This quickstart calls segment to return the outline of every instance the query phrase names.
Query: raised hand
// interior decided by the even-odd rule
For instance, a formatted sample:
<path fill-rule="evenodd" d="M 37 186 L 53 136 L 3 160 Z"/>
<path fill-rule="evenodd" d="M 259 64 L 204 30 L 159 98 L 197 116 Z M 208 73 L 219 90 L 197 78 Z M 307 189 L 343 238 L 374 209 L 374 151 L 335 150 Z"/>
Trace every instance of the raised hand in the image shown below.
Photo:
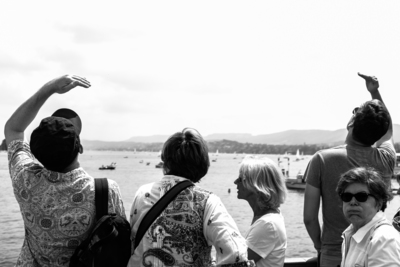
<path fill-rule="evenodd" d="M 75 75 L 66 75 L 59 77 L 52 80 L 45 84 L 43 87 L 49 90 L 54 93 L 63 94 L 78 86 L 84 87 L 85 88 L 89 88 L 91 85 L 89 81 L 82 77 Z"/>
<path fill-rule="evenodd" d="M 368 91 L 372 93 L 373 92 L 374 92 L 379 88 L 379 84 L 378 79 L 374 76 L 370 76 L 359 73 L 358 74 L 359 76 L 363 78 L 366 82 L 366 86 Z"/>

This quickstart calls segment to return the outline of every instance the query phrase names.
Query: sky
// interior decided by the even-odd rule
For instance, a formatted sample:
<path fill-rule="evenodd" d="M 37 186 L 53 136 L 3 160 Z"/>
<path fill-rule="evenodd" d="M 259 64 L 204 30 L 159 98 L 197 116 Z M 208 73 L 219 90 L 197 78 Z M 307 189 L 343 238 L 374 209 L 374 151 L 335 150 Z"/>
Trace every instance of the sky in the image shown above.
<path fill-rule="evenodd" d="M 65 107 L 75 110 L 83 120 L 81 139 L 91 140 L 122 141 L 134 136 L 169 135 L 188 127 L 196 128 L 203 135 L 218 133 L 249 133 L 255 135 L 273 133 L 293 129 L 302 130 L 311 129 L 334 130 L 345 128 L 353 108 L 370 99 L 363 80 L 357 76 L 358 72 L 378 77 L 382 96 L 391 114 L 394 123 L 400 124 L 400 15 L 400 1 L 316 1 L 69 1 L 36 1 L 3 1 L 0 6 L 0 125 L 4 125 L 13 112 L 45 83 L 64 74 L 73 74 L 85 77 L 93 84 L 89 89 L 79 87 L 65 94 L 51 96 L 26 131 L 26 139 L 43 118 L 49 116 L 58 108 Z"/>

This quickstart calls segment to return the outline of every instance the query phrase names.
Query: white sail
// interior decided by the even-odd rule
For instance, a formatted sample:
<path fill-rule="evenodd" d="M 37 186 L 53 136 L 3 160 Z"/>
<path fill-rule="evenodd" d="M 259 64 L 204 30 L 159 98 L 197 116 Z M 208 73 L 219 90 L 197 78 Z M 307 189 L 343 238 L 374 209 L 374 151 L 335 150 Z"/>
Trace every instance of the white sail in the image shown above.
<path fill-rule="evenodd" d="M 299 149 L 297 149 L 296 157 L 296 161 L 297 161 L 301 160 Z"/>

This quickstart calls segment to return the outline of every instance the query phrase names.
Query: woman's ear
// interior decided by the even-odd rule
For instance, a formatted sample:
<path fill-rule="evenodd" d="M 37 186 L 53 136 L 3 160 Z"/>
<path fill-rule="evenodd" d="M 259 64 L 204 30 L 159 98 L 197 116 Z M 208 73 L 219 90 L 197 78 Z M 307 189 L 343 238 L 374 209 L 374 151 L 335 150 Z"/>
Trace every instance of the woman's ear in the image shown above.
<path fill-rule="evenodd" d="M 80 143 L 79 148 L 79 153 L 82 154 L 83 152 L 83 147 Z"/>

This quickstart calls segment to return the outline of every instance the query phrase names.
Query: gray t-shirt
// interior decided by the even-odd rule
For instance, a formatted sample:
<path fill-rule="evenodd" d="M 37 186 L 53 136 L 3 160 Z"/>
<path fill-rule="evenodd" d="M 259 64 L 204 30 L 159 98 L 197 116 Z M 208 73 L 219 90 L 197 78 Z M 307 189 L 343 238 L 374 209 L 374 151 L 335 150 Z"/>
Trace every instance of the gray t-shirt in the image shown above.
<path fill-rule="evenodd" d="M 341 175 L 351 169 L 357 167 L 373 167 L 382 173 L 387 185 L 390 186 L 390 180 L 393 174 L 396 158 L 395 150 L 391 141 L 386 141 L 379 148 L 371 147 L 365 147 L 353 145 L 344 145 L 329 149 L 318 151 L 312 158 L 309 163 L 305 173 L 306 183 L 319 189 L 322 197 L 322 207 L 323 223 L 321 240 L 322 244 L 321 251 L 328 255 L 340 255 L 342 240 L 341 234 L 349 225 L 343 214 L 342 207 L 342 202 L 336 192 L 336 187 Z"/>

